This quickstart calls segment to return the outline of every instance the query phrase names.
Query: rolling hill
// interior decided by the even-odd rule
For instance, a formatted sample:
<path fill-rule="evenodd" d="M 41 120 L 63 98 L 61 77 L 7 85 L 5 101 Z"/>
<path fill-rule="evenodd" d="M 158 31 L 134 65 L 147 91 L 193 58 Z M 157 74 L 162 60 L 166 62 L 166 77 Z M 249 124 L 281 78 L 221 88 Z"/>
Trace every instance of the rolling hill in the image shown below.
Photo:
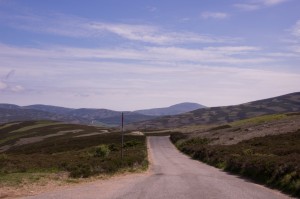
<path fill-rule="evenodd" d="M 121 148 L 121 133 L 116 129 L 100 126 L 92 126 L 76 124 L 68 124 L 60 122 L 48 121 L 27 121 L 23 122 L 15 122 L 0 124 L 0 194 L 1 198 L 16 198 L 20 192 L 10 192 L 24 186 L 34 186 L 42 183 L 45 190 L 44 184 L 50 182 L 63 182 L 67 180 L 75 180 L 72 178 L 83 178 L 100 175 L 110 175 L 126 171 L 131 172 L 145 170 L 148 164 L 147 157 L 146 136 L 129 133 L 124 135 L 124 159 L 120 158 Z M 61 177 L 52 179 L 53 175 Z"/>
<path fill-rule="evenodd" d="M 133 129 L 154 130 L 163 129 L 174 128 L 191 125 L 214 124 L 221 124 L 249 118 L 264 115 L 282 113 L 292 112 L 296 112 L 300 111 L 300 92 L 298 92 L 276 97 L 247 103 L 233 106 L 215 107 L 198 109 L 194 111 L 178 115 L 161 117 L 148 121 L 139 122 L 131 124 L 126 127 L 129 129 Z"/>
<path fill-rule="evenodd" d="M 152 109 L 138 110 L 134 112 L 139 113 L 145 115 L 158 116 L 175 115 L 180 114 L 202 108 L 206 108 L 203 105 L 195 103 L 185 102 L 186 103 L 182 103 L 163 108 L 156 108 Z"/>
<path fill-rule="evenodd" d="M 62 121 L 70 123 L 74 123 L 89 124 L 89 120 L 85 118 L 79 117 L 74 116 L 65 114 L 61 114 L 53 112 L 49 112 L 44 110 L 34 109 L 30 109 L 27 107 L 23 107 L 15 105 L 9 104 L 0 104 L 0 124 L 15 121 L 19 121 L 40 120 L 47 120 Z"/>
<path fill-rule="evenodd" d="M 39 104 L 35 104 L 35 105 L 24 106 L 21 108 L 27 109 L 38 110 L 42 111 L 49 112 L 57 114 L 65 114 L 71 111 L 76 110 L 74 109 L 68 108 L 56 106 L 46 105 Z"/>
<path fill-rule="evenodd" d="M 4 123 L 16 121 L 44 120 L 62 121 L 69 123 L 81 124 L 110 125 L 120 125 L 121 117 L 121 112 L 105 109 L 89 109 L 85 108 L 77 109 L 73 109 L 61 107 L 44 105 L 19 106 L 11 104 L 0 104 L 0 123 Z M 125 123 L 147 120 L 155 118 L 152 116 L 140 115 L 142 114 L 131 112 L 125 112 L 126 119 Z"/>
<path fill-rule="evenodd" d="M 46 120 L 61 121 L 69 123 L 82 124 L 105 125 L 112 126 L 116 126 L 120 125 L 121 117 L 121 112 L 105 109 L 82 108 L 76 109 L 68 108 L 56 106 L 44 105 L 40 104 L 25 106 L 20 106 L 12 104 L 0 104 L 0 124 L 9 122 L 18 121 L 41 120 Z M 192 103 L 183 103 L 177 105 L 171 106 L 167 108 L 162 108 L 140 111 L 143 112 L 147 112 L 150 114 L 143 114 L 138 111 L 130 112 L 128 111 L 124 112 L 125 118 L 125 124 L 153 119 L 161 115 L 168 114 L 172 114 L 171 115 L 189 111 L 203 106 L 198 104 Z"/>

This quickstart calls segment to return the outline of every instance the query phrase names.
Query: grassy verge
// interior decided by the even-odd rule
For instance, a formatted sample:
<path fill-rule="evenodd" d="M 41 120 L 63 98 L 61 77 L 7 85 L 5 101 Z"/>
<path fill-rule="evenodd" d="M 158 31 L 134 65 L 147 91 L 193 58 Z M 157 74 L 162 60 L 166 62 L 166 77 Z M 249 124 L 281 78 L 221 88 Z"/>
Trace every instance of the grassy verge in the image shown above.
<path fill-rule="evenodd" d="M 178 149 L 195 159 L 200 160 L 206 163 L 233 173 L 242 175 L 255 181 L 280 190 L 298 197 L 300 197 L 300 129 L 298 131 L 286 134 L 261 137 L 241 142 L 234 145 L 209 145 L 210 140 L 198 138 L 189 138 L 182 134 L 171 134 L 171 141 L 176 145 Z"/>

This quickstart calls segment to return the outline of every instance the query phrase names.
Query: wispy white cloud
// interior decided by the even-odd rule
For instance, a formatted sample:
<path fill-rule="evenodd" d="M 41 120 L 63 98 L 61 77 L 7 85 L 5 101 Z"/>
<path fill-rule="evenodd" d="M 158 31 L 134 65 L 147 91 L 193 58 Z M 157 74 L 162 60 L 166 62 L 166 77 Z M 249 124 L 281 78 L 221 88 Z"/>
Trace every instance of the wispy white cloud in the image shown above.
<path fill-rule="evenodd" d="M 290 52 L 290 54 L 297 55 L 295 56 L 300 57 L 300 20 L 298 20 L 292 27 L 286 30 L 289 34 L 289 37 L 283 39 L 282 42 L 283 42 L 289 45 L 286 47 Z"/>
<path fill-rule="evenodd" d="M 264 7 L 268 7 L 278 5 L 286 2 L 290 0 L 250 0 L 246 3 L 240 3 L 234 4 L 234 7 L 238 8 L 238 9 L 247 11 L 251 11 L 260 9 Z"/>
<path fill-rule="evenodd" d="M 112 36 L 117 36 L 123 39 L 128 40 L 141 42 L 161 45 L 189 43 L 230 43 L 235 42 L 240 39 L 227 37 L 219 37 L 215 36 L 184 31 L 180 32 L 170 30 L 166 30 L 160 27 L 152 25 L 148 25 L 119 23 L 112 23 L 102 22 L 71 16 L 57 14 L 49 16 L 44 16 L 29 14 L 18 15 L 12 16 L 8 14 L 2 16 L 2 22 L 19 29 L 35 32 L 39 32 L 70 37 L 79 37 L 100 38 L 100 39 L 109 34 Z M 215 18 L 222 18 L 224 13 L 215 13 Z"/>
<path fill-rule="evenodd" d="M 234 4 L 234 8 L 235 7 L 241 10 L 250 11 L 257 10 L 261 8 L 261 6 L 257 4 L 246 4 L 242 3 L 240 4 Z"/>
<path fill-rule="evenodd" d="M 298 54 L 298 58 L 300 55 L 300 46 L 299 45 L 297 46 L 290 46 L 290 50 L 293 52 Z"/>
<path fill-rule="evenodd" d="M 300 56 L 298 54 L 290 52 L 274 52 L 272 53 L 267 53 L 266 56 L 274 57 L 289 58 L 300 58 Z"/>
<path fill-rule="evenodd" d="M 0 54 L 3 58 L 8 57 L 14 58 L 18 57 L 40 59 L 47 59 L 51 58 L 60 59 L 74 59 L 78 60 L 91 59 L 109 59 L 117 61 L 123 60 L 140 61 L 167 61 L 172 60 L 182 62 L 213 63 L 234 64 L 265 63 L 274 61 L 273 59 L 267 58 L 260 55 L 259 56 L 261 48 L 252 46 L 232 46 L 208 47 L 197 49 L 193 49 L 178 47 L 162 47 L 158 46 L 154 47 L 145 47 L 137 49 L 118 48 L 110 49 L 96 48 L 92 49 L 88 48 L 75 48 L 59 46 L 41 49 L 31 48 L 21 48 L 2 44 L 0 47 Z"/>
<path fill-rule="evenodd" d="M 99 23 L 95 22 L 97 23 L 92 23 L 85 25 L 89 29 L 100 32 L 107 32 L 112 33 L 126 39 L 150 43 L 159 44 L 165 44 L 188 43 L 192 42 L 205 43 L 214 43 L 231 42 L 235 40 L 228 38 L 222 37 L 224 38 L 220 37 L 220 38 L 207 35 L 200 35 L 195 33 L 187 32 L 171 32 L 165 31 L 157 27 L 153 26 L 140 25 L 120 24 Z"/>
<path fill-rule="evenodd" d="M 182 17 L 184 18 L 179 19 L 179 22 L 184 22 L 191 21 L 191 18 L 187 17 Z"/>
<path fill-rule="evenodd" d="M 260 47 L 250 46 L 222 46 L 220 47 L 206 47 L 205 50 L 212 52 L 221 52 L 223 54 L 230 54 L 228 55 L 237 54 L 241 54 L 253 51 L 258 51 L 262 49 Z"/>
<path fill-rule="evenodd" d="M 294 44 L 292 51 L 271 53 L 267 50 L 258 46 L 253 46 L 246 41 L 242 41 L 235 38 L 209 35 L 189 31 L 169 29 L 151 24 L 106 22 L 71 16 L 45 13 L 41 15 L 25 14 L 18 11 L 19 15 L 7 14 L 0 16 L 0 22 L 22 30 L 52 35 L 69 37 L 99 42 L 92 47 L 73 47 L 80 46 L 80 42 L 74 42 L 73 46 L 39 43 L 39 47 L 22 47 L 4 44 L 0 44 L 0 58 L 1 62 L 0 73 L 0 102 L 21 103 L 41 103 L 75 107 L 93 107 L 119 109 L 138 109 L 147 106 L 168 105 L 184 101 L 195 101 L 209 106 L 234 104 L 266 97 L 274 96 L 299 90 L 300 80 L 299 72 L 291 68 L 299 63 L 300 48 Z M 250 1 L 235 6 L 245 10 L 253 10 L 265 7 L 278 5 L 285 1 Z M 207 13 L 206 18 L 225 19 L 231 16 L 226 13 Z M 298 39 L 298 22 L 293 29 L 293 35 Z M 110 44 L 106 39 L 118 41 Z M 293 62 L 297 63 L 292 66 L 286 66 Z M 16 76 L 11 68 L 18 72 Z M 185 20 L 195 21 L 187 17 Z M 119 102 L 126 101 L 126 105 Z"/>
<path fill-rule="evenodd" d="M 280 4 L 291 0 L 260 0 L 257 2 L 259 2 L 267 6 L 271 6 Z"/>
<path fill-rule="evenodd" d="M 49 95 L 43 91 L 46 90 L 58 99 L 66 97 L 72 93 L 78 98 L 89 95 L 92 99 L 98 99 L 101 94 L 101 100 L 111 98 L 115 96 L 128 99 L 134 95 L 139 95 L 152 97 L 156 95 L 157 99 L 163 100 L 172 96 L 178 95 L 178 89 L 186 90 L 185 85 L 199 85 L 189 90 L 186 96 L 194 96 L 196 92 L 195 88 L 203 88 L 204 82 L 209 82 L 213 79 L 220 81 L 227 75 L 231 73 L 233 74 L 242 71 L 238 67 L 242 66 L 244 67 L 260 63 L 272 62 L 274 60 L 261 57 L 254 56 L 250 53 L 256 53 L 260 54 L 260 47 L 246 46 L 234 46 L 208 47 L 200 49 L 190 49 L 170 47 L 146 47 L 142 49 L 93 49 L 64 47 L 60 46 L 42 49 L 30 48 L 23 48 L 1 44 L 0 47 L 0 58 L 2 62 L 2 71 L 6 71 L 2 76 L 4 77 L 11 76 L 11 68 L 15 68 L 18 72 L 20 78 L 15 82 L 28 82 L 25 84 L 26 90 L 17 83 L 12 84 L 9 88 L 5 81 L 1 85 L 2 91 L 33 93 L 38 93 L 42 92 L 41 96 Z M 207 62 L 214 65 L 222 65 L 223 67 L 206 66 Z M 46 97 L 42 99 L 38 96 L 34 96 L 38 99 L 47 101 Z M 252 55 L 248 57 L 242 57 L 248 53 Z M 233 84 L 232 80 L 225 80 L 230 82 L 227 84 Z M 152 94 L 144 93 L 145 90 L 149 91 Z M 175 86 L 177 90 L 171 89 Z M 202 80 L 199 83 L 199 76 Z"/>
<path fill-rule="evenodd" d="M 159 9 L 157 7 L 153 6 L 148 6 L 147 9 L 151 12 L 155 12 Z"/>
<path fill-rule="evenodd" d="M 299 38 L 300 40 L 300 21 L 299 19 L 291 30 L 292 35 L 293 35 Z"/>
<path fill-rule="evenodd" d="M 224 19 L 229 18 L 229 14 L 222 12 L 204 12 L 201 14 L 202 18 L 209 19 L 207 18 L 220 19 Z"/>
<path fill-rule="evenodd" d="M 194 101 L 210 106 L 235 104 L 266 97 L 276 96 L 285 93 L 296 91 L 300 82 L 300 74 L 284 71 L 268 70 L 263 67 L 253 67 L 274 64 L 275 58 L 267 59 L 261 56 L 263 48 L 252 46 L 232 46 L 208 47 L 197 49 L 190 49 L 175 47 L 148 47 L 137 49 L 99 49 L 73 48 L 61 46 L 54 46 L 46 48 L 25 48 L 1 44 L 0 49 L 0 58 L 1 62 L 0 77 L 8 77 L 7 81 L 0 81 L 0 92 L 7 94 L 1 96 L 0 102 L 21 103 L 17 98 L 22 97 L 22 103 L 27 104 L 37 103 L 52 104 L 70 107 L 94 107 L 127 110 L 155 106 L 156 104 L 167 105 L 184 101 Z M 227 97 L 220 99 L 215 97 L 215 93 Z M 126 100 L 126 105 L 120 104 L 121 100 Z M 12 68 L 16 71 L 18 75 L 13 75 Z M 274 79 L 281 79 L 275 82 Z"/>
<path fill-rule="evenodd" d="M 15 83 L 12 83 L 8 80 L 14 75 L 15 71 L 16 70 L 11 70 L 1 79 L 0 80 L 0 93 L 1 91 L 4 92 L 2 91 L 9 92 L 20 92 L 24 90 L 24 87 L 20 85 Z"/>
<path fill-rule="evenodd" d="M 2 81 L 1 79 L 0 82 L 0 91 L 6 89 L 7 88 L 7 84 Z"/>
<path fill-rule="evenodd" d="M 85 61 L 78 61 L 74 60 L 70 62 L 59 60 L 45 59 L 43 65 L 36 60 L 28 60 L 25 69 L 23 66 L 25 60 L 21 59 L 21 63 L 15 62 L 18 72 L 24 79 L 28 87 L 37 91 L 22 93 L 22 103 L 36 103 L 53 104 L 71 107 L 93 107 L 131 110 L 146 107 L 144 106 L 155 107 L 158 103 L 167 105 L 184 101 L 194 101 L 210 106 L 236 104 L 296 91 L 300 82 L 300 78 L 299 74 L 272 70 L 245 68 L 241 68 L 230 66 L 212 66 L 200 64 L 192 64 L 182 63 L 178 66 L 174 65 L 140 63 Z M 16 91 L 8 95 L 1 96 L 0 102 L 19 103 Z M 121 104 L 118 102 L 126 100 L 127 104 Z M 39 73 L 39 76 L 31 76 L 35 73 Z M 225 96 L 221 98 L 216 97 L 216 93 L 220 96 Z M 274 81 L 274 79 L 280 79 L 280 81 Z"/>

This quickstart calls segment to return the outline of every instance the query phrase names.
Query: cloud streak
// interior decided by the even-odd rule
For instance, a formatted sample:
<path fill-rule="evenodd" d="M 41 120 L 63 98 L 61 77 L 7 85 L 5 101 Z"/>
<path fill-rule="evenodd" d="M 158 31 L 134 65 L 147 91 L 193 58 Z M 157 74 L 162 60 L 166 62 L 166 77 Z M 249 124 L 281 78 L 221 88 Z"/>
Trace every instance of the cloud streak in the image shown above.
<path fill-rule="evenodd" d="M 19 57 L 37 59 L 47 59 L 51 58 L 58 59 L 72 59 L 76 60 L 93 59 L 108 59 L 118 61 L 126 60 L 137 61 L 167 61 L 174 60 L 172 61 L 182 62 L 211 63 L 236 64 L 263 63 L 275 61 L 273 59 L 267 58 L 259 55 L 260 48 L 251 46 L 231 46 L 211 47 L 207 47 L 200 49 L 193 49 L 177 47 L 146 47 L 135 49 L 118 48 L 110 49 L 96 48 L 92 49 L 88 48 L 75 48 L 59 46 L 55 47 L 42 49 L 30 48 L 21 48 L 2 44 L 0 47 L 0 56 L 14 58 Z M 253 53 L 257 53 L 255 57 L 253 57 Z"/>
<path fill-rule="evenodd" d="M 256 69 L 218 66 L 213 67 L 208 65 L 192 64 L 183 63 L 178 66 L 174 65 L 157 64 L 123 63 L 89 61 L 57 62 L 55 63 L 50 60 L 43 60 L 43 66 L 35 60 L 31 61 L 27 60 L 28 67 L 24 68 L 22 63 L 14 63 L 18 69 L 18 73 L 28 89 L 22 93 L 22 100 L 31 99 L 30 103 L 36 103 L 55 104 L 70 107 L 86 107 L 87 104 L 100 103 L 102 107 L 117 109 L 118 107 L 112 107 L 111 103 L 116 104 L 121 101 L 129 102 L 126 106 L 122 105 L 122 109 L 133 109 L 143 107 L 147 104 L 154 107 L 158 103 L 167 105 L 187 100 L 199 102 L 209 106 L 235 104 L 257 99 L 263 96 L 267 97 L 279 95 L 288 91 L 292 92 L 296 90 L 300 82 L 300 75 L 281 71 L 273 71 L 260 69 Z M 4 95 L 1 100 L 13 103 L 17 98 L 17 92 L 11 92 L 11 95 Z M 221 98 L 215 97 L 215 92 L 220 96 L 225 96 Z M 280 81 L 274 81 L 274 79 L 280 79 Z M 48 70 L 50 66 L 53 70 Z M 35 77 L 35 73 L 40 74 Z"/>
<path fill-rule="evenodd" d="M 181 32 L 173 31 L 169 31 L 157 26 L 151 25 L 132 24 L 120 23 L 110 23 L 95 21 L 83 18 L 58 14 L 54 14 L 50 16 L 43 16 L 30 14 L 16 15 L 8 15 L 1 16 L 3 23 L 9 23 L 10 26 L 20 29 L 33 32 L 38 32 L 76 38 L 84 37 L 95 38 L 102 38 L 108 34 L 127 40 L 159 45 L 168 45 L 190 43 L 233 43 L 240 39 L 227 37 L 218 37 L 209 35 L 190 32 L 185 31 Z M 214 13 L 209 17 L 222 18 L 225 13 Z"/>
<path fill-rule="evenodd" d="M 248 11 L 252 11 L 260 9 L 265 7 L 269 7 L 278 5 L 290 1 L 288 0 L 251 0 L 247 2 L 249 3 L 240 3 L 234 4 L 234 7 L 239 8 L 237 9 Z"/>
<path fill-rule="evenodd" d="M 292 35 L 298 37 L 300 40 L 300 20 L 298 20 L 294 26 L 291 31 Z"/>
<path fill-rule="evenodd" d="M 217 19 L 224 19 L 229 18 L 229 14 L 222 12 L 203 12 L 201 16 L 203 17 L 201 18 L 210 19 L 208 18 Z"/>
<path fill-rule="evenodd" d="M 20 85 L 9 82 L 9 79 L 14 75 L 15 71 L 16 70 L 10 70 L 4 77 L 3 79 L 0 79 L 0 93 L 1 91 L 8 92 L 20 92 L 24 90 L 24 87 Z"/>

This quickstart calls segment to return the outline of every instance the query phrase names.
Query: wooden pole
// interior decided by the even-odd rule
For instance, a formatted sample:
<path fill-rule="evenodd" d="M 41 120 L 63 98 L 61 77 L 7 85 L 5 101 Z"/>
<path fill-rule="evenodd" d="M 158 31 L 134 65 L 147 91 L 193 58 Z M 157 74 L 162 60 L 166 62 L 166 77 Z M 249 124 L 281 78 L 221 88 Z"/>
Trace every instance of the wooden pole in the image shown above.
<path fill-rule="evenodd" d="M 121 139 L 121 159 L 123 162 L 124 151 L 123 153 L 124 143 L 124 114 L 122 111 L 122 120 L 121 118 L 122 122 Z"/>

